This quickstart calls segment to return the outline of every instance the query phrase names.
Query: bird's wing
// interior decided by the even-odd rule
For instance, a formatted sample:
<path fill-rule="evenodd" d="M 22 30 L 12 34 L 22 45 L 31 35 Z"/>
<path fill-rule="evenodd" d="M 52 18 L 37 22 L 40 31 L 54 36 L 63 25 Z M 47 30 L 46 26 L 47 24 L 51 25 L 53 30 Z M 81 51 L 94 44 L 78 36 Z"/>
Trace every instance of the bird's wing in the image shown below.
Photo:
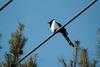
<path fill-rule="evenodd" d="M 56 22 L 60 28 L 62 25 L 60 23 Z"/>

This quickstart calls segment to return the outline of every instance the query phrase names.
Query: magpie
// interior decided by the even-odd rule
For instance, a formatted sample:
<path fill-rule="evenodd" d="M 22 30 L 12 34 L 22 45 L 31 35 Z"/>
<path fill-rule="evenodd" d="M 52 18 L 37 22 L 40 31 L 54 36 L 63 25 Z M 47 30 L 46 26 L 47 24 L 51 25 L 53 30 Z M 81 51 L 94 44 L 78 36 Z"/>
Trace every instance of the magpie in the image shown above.
<path fill-rule="evenodd" d="M 68 36 L 68 33 L 65 28 L 60 29 L 60 27 L 61 27 L 63 26 L 59 23 L 55 21 L 57 20 L 53 19 L 49 22 L 48 23 L 50 26 L 51 31 L 54 32 L 58 32 L 62 34 L 69 44 L 70 45 L 73 47 L 74 47 L 74 45 Z M 56 30 L 61 29 L 58 31 Z"/>

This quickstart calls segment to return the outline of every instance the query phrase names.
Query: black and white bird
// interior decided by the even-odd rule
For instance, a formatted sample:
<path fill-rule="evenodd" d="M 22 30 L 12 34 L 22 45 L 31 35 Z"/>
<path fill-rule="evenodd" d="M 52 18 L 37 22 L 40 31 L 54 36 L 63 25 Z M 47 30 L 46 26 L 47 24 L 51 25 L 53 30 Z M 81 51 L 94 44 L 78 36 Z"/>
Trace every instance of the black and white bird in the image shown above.
<path fill-rule="evenodd" d="M 55 21 L 57 20 L 53 19 L 49 22 L 49 23 L 51 31 L 54 32 L 55 32 L 59 29 L 61 29 L 59 28 L 63 26 L 59 23 Z M 74 45 L 71 41 L 68 36 L 68 34 L 65 28 L 63 28 L 59 31 L 57 32 L 61 33 L 62 33 L 62 34 L 69 44 L 73 47 L 74 47 Z"/>

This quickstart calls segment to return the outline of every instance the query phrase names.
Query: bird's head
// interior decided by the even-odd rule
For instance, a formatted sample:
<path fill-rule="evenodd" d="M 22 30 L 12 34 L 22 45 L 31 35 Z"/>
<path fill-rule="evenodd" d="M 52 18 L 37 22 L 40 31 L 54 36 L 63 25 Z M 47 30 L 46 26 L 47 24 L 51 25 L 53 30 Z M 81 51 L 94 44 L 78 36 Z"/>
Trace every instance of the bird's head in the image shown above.
<path fill-rule="evenodd" d="M 52 23 L 53 22 L 57 19 L 53 19 L 49 22 L 47 23 L 51 25 Z"/>

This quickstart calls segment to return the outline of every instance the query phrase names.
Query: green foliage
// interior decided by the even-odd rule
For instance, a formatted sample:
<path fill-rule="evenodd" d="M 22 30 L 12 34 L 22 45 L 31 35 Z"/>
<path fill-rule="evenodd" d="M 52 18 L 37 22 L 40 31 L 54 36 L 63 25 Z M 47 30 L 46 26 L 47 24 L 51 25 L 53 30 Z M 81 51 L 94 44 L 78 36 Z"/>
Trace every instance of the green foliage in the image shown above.
<path fill-rule="evenodd" d="M 18 61 L 20 56 L 23 55 L 23 51 L 24 53 L 23 49 L 27 40 L 24 35 L 23 32 L 24 28 L 24 24 L 20 23 L 19 22 L 18 30 L 17 28 L 16 32 L 12 33 L 11 38 L 9 41 L 10 46 L 10 50 L 9 53 L 5 53 L 5 63 L 4 61 L 2 65 L 0 62 L 0 67 L 11 67 L 11 65 L 14 65 L 15 66 L 16 60 L 17 61 Z M 27 62 L 21 64 L 20 62 L 18 65 L 16 65 L 18 67 L 37 67 L 37 60 L 36 62 L 37 58 L 36 60 L 37 56 L 35 54 L 34 56 L 30 58 Z M 1 33 L 0 36 L 1 38 Z"/>
<path fill-rule="evenodd" d="M 19 65 L 19 67 L 37 67 L 37 55 L 35 53 L 33 57 L 29 57 L 31 58 L 26 62 L 22 64 Z"/>
<path fill-rule="evenodd" d="M 60 58 L 62 59 L 58 59 L 61 64 L 64 66 L 62 67 L 67 67 L 67 66 L 66 62 L 64 58 Z"/>
<path fill-rule="evenodd" d="M 37 67 L 37 54 L 35 54 L 31 57 L 30 58 L 26 64 L 27 67 Z"/>
<path fill-rule="evenodd" d="M 2 67 L 2 64 L 0 62 L 0 67 Z"/>
<path fill-rule="evenodd" d="M 74 56 L 73 65 L 70 66 L 72 67 L 76 67 L 77 63 L 79 58 L 78 59 L 79 55 L 78 56 L 79 52 L 80 46 L 80 41 L 79 40 L 75 41 L 74 54 L 73 58 Z"/>
<path fill-rule="evenodd" d="M 91 65 L 89 66 L 92 67 L 96 67 L 97 62 L 98 61 L 94 59 Z"/>
<path fill-rule="evenodd" d="M 97 29 L 97 33 L 98 33 L 98 44 L 96 46 L 97 48 L 96 48 L 96 51 L 97 51 L 97 61 L 100 61 L 100 28 Z M 100 65 L 100 62 L 98 62 L 98 64 Z M 95 65 L 95 62 L 94 62 Z M 97 63 L 97 62 L 96 62 Z"/>
<path fill-rule="evenodd" d="M 81 67 L 96 67 L 97 61 L 98 60 L 93 60 L 92 63 L 89 62 L 88 57 L 88 53 L 87 49 L 83 48 L 81 48 L 79 47 L 80 43 L 80 41 L 78 40 L 76 41 L 75 42 L 74 53 L 73 57 L 75 58 L 71 60 L 70 59 L 70 64 L 66 64 L 65 60 L 66 59 L 62 58 L 59 60 L 60 62 L 63 66 L 64 67 L 78 67 L 76 66 Z"/>
<path fill-rule="evenodd" d="M 24 24 L 20 23 L 19 24 L 18 28 L 16 32 L 12 34 L 10 41 L 9 40 L 10 46 L 10 51 L 14 56 L 15 62 L 18 60 L 19 56 L 23 54 L 23 50 L 22 50 L 25 45 L 27 39 L 24 37 L 23 32 L 24 28 Z"/>
<path fill-rule="evenodd" d="M 37 67 L 36 57 L 32 58 L 32 56 L 27 63 L 27 67 Z"/>
<path fill-rule="evenodd" d="M 14 60 L 14 56 L 9 53 L 6 53 L 5 56 L 5 62 L 6 60 L 5 64 L 9 67 L 10 67 L 11 64 L 14 63 L 15 59 Z"/>
<path fill-rule="evenodd" d="M 3 67 L 10 67 L 12 63 L 13 65 L 17 60 L 18 62 L 19 56 L 21 56 L 23 53 L 23 47 L 25 46 L 26 40 L 26 39 L 23 34 L 24 26 L 24 24 L 20 23 L 19 24 L 18 28 L 15 33 L 13 33 L 9 42 L 10 44 L 10 52 L 9 53 L 5 53 L 5 61 L 3 65 Z M 1 36 L 1 35 L 0 34 L 0 36 Z"/>
<path fill-rule="evenodd" d="M 97 50 L 97 58 L 100 59 L 100 29 L 97 30 L 98 35 L 98 39 Z"/>
<path fill-rule="evenodd" d="M 87 49 L 82 49 L 81 52 L 80 58 L 79 67 L 89 67 L 88 58 L 88 56 Z"/>
<path fill-rule="evenodd" d="M 72 60 L 70 60 L 70 67 L 74 67 L 73 63 L 75 62 Z"/>

